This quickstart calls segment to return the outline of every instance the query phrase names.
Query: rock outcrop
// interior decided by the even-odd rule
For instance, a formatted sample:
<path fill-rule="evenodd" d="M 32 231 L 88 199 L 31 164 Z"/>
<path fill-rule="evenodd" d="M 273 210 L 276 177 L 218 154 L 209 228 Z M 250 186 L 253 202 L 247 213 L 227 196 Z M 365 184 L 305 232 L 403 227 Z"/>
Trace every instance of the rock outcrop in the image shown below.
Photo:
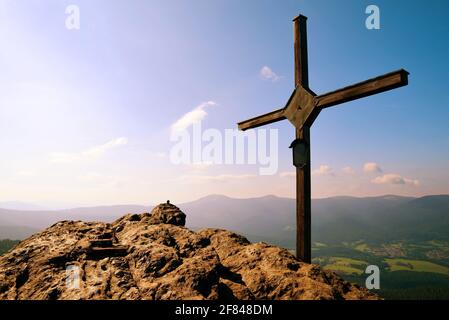
<path fill-rule="evenodd" d="M 321 270 L 319 266 L 300 262 L 285 249 L 263 243 L 251 243 L 245 238 L 229 231 L 214 229 L 206 229 L 195 232 L 185 228 L 185 214 L 168 202 L 154 208 L 152 213 L 129 214 L 110 224 L 97 222 L 62 221 L 20 243 L 11 251 L 0 257 L 0 299 L 379 299 L 376 295 L 343 280 L 334 273 Z"/>

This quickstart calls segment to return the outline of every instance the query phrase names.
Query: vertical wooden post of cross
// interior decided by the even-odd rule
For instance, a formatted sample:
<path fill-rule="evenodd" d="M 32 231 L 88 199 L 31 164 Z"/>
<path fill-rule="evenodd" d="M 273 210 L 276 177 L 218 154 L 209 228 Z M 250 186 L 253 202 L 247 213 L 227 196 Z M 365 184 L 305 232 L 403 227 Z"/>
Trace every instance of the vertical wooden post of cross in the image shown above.
<path fill-rule="evenodd" d="M 310 147 L 310 127 L 306 126 L 301 129 L 296 129 L 296 138 L 304 141 L 306 148 L 304 149 L 306 161 L 304 166 L 296 168 L 296 215 L 297 219 L 296 232 L 296 257 L 306 263 L 311 263 L 311 170 Z M 307 17 L 300 15 L 293 19 L 294 23 L 295 80 L 295 87 L 301 86 L 307 89 L 309 88 L 308 69 L 307 34 Z"/>
<path fill-rule="evenodd" d="M 291 145 L 293 152 L 293 163 L 296 167 L 296 215 L 297 219 L 296 234 L 296 254 L 298 259 L 307 263 L 311 263 L 311 186 L 310 127 L 323 109 L 342 104 L 348 102 L 408 85 L 408 72 L 402 69 L 324 94 L 318 96 L 309 88 L 308 75 L 307 30 L 307 20 L 305 16 L 300 15 L 293 19 L 294 25 L 295 71 L 295 89 L 291 95 L 285 107 L 238 123 L 239 130 L 245 130 L 252 129 L 287 119 L 296 128 L 296 138 Z"/>

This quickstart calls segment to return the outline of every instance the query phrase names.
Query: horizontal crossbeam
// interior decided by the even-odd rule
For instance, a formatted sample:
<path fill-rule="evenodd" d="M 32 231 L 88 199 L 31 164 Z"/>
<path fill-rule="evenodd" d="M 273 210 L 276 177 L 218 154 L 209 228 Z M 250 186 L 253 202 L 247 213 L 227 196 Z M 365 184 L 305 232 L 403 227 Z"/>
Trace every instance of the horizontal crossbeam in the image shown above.
<path fill-rule="evenodd" d="M 238 123 L 238 128 L 243 131 L 250 129 L 251 129 L 272 123 L 283 120 L 287 119 L 286 118 L 284 114 L 286 108 L 282 108 L 263 115 L 252 118 Z"/>
<path fill-rule="evenodd" d="M 238 128 L 243 131 L 255 128 L 289 118 L 299 130 L 308 120 L 311 124 L 316 116 L 309 119 L 310 114 L 317 110 L 314 114 L 318 114 L 319 110 L 351 101 L 404 86 L 408 84 L 408 77 L 409 73 L 402 69 L 397 71 L 393 72 L 374 78 L 331 92 L 314 97 L 313 107 L 309 110 L 309 103 L 304 103 L 303 99 L 298 100 L 296 96 L 304 90 L 298 92 L 298 87 L 293 93 L 285 107 L 238 123 Z M 301 107 L 304 109 L 292 113 L 291 107 Z M 298 121 L 295 120 L 292 118 L 299 119 Z"/>
<path fill-rule="evenodd" d="M 315 97 L 315 107 L 324 108 L 330 107 L 347 102 L 379 93 L 383 92 L 407 85 L 408 83 L 408 77 L 409 73 L 405 70 L 403 69 L 393 72 L 368 80 L 331 92 Z"/>

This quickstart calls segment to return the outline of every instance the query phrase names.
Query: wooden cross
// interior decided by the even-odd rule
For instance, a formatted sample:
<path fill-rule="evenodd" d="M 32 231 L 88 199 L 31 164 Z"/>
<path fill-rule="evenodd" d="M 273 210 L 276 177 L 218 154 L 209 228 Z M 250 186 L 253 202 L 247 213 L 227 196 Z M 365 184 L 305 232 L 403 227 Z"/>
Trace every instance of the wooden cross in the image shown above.
<path fill-rule="evenodd" d="M 408 72 L 402 69 L 331 92 L 321 95 L 317 95 L 309 88 L 308 75 L 307 32 L 306 16 L 299 15 L 293 19 L 294 23 L 295 74 L 295 89 L 284 108 L 238 123 L 239 130 L 246 130 L 258 127 L 282 120 L 288 119 L 296 129 L 296 139 L 292 144 L 296 169 L 296 187 L 297 191 L 296 202 L 297 237 L 296 242 L 296 257 L 306 263 L 311 263 L 311 173 L 310 150 L 310 128 L 322 109 L 404 86 L 408 84 Z"/>

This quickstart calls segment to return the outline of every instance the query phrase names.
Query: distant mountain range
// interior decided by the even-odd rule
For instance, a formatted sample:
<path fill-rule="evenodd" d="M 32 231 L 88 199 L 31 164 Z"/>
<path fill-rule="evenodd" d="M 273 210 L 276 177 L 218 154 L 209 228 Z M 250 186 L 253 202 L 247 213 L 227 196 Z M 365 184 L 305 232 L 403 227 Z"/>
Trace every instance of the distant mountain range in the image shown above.
<path fill-rule="evenodd" d="M 17 210 L 33 210 L 31 211 L 40 210 L 44 210 L 48 209 L 48 208 L 33 204 L 24 202 L 16 201 L 8 201 L 4 202 L 0 202 L 0 208 L 4 209 Z"/>
<path fill-rule="evenodd" d="M 393 196 L 389 196 L 360 198 L 350 197 L 337 197 L 312 200 L 312 240 L 328 243 L 337 243 L 364 240 L 372 243 L 401 240 L 423 241 L 436 239 L 449 240 L 449 195 L 439 195 L 416 198 Z M 188 215 L 188 222 L 191 228 L 199 228 L 207 226 L 220 227 L 244 234 L 254 241 L 267 241 L 290 248 L 294 248 L 296 235 L 295 206 L 295 200 L 270 196 L 252 199 L 233 199 L 221 196 L 211 196 L 180 206 Z"/>
<path fill-rule="evenodd" d="M 313 240 L 329 243 L 340 243 L 344 241 L 356 241 L 361 239 L 372 242 L 381 242 L 399 240 L 425 241 L 434 239 L 449 240 L 449 195 L 437 195 L 417 198 L 390 196 L 358 198 L 350 197 L 338 197 L 312 200 L 312 230 Z M 273 196 L 247 199 L 236 199 L 218 195 L 211 195 L 195 201 L 177 205 L 187 214 L 187 227 L 194 229 L 209 227 L 228 229 L 245 235 L 253 241 L 264 241 L 292 248 L 295 242 L 295 200 Z M 139 213 L 151 211 L 151 207 L 131 205 L 88 207 L 54 211 L 38 210 L 22 210 L 0 209 L 0 238 L 21 239 L 47 227 L 58 221 L 67 220 L 101 221 L 110 222 L 126 213 Z"/>

